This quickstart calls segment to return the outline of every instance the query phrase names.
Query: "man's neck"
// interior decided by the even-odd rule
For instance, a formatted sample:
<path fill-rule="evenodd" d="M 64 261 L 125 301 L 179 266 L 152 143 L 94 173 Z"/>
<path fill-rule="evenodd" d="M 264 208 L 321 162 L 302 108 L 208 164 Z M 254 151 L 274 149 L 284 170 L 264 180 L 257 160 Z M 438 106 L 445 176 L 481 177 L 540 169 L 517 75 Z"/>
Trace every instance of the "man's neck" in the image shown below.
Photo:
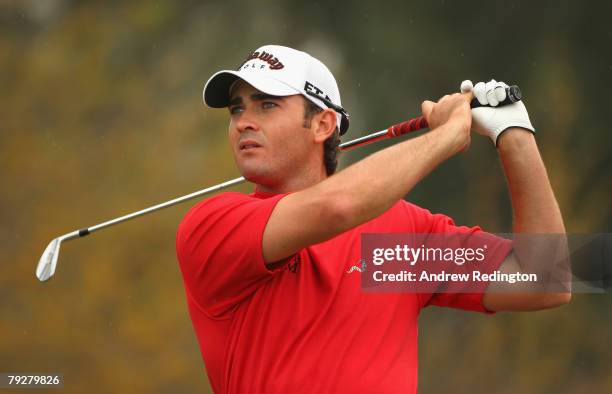
<path fill-rule="evenodd" d="M 273 185 L 268 185 L 256 184 L 256 190 L 260 192 L 272 194 L 278 194 L 296 192 L 311 187 L 327 178 L 325 167 L 320 171 L 315 171 L 303 176 L 290 178 L 281 183 Z"/>

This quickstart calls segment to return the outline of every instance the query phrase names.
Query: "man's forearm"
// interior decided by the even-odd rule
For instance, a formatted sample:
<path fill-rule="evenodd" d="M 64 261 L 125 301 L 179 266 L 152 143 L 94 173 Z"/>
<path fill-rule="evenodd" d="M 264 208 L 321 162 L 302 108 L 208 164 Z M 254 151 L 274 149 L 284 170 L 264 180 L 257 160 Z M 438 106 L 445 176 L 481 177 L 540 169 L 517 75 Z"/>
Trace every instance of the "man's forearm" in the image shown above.
<path fill-rule="evenodd" d="M 563 219 L 548 177 L 546 169 L 539 152 L 533 134 L 523 129 L 515 128 L 506 131 L 500 138 L 498 144 L 500 155 L 508 182 L 513 209 L 514 252 L 522 272 L 537 273 L 539 280 L 528 289 L 532 296 L 523 298 L 526 309 L 538 309 L 559 305 L 569 301 L 570 283 L 571 279 Z"/>
<path fill-rule="evenodd" d="M 500 137 L 498 144 L 499 153 L 507 180 L 511 196 L 513 211 L 513 232 L 518 233 L 566 233 L 561 213 L 553 192 L 545 167 L 536 144 L 534 135 L 525 129 L 513 128 L 505 131 Z"/>
<path fill-rule="evenodd" d="M 322 192 L 333 195 L 336 201 L 343 201 L 343 211 L 347 214 L 343 225 L 344 229 L 353 227 L 380 215 L 405 196 L 420 181 L 436 167 L 456 152 L 453 146 L 453 133 L 447 129 L 452 125 L 443 125 L 437 129 L 416 138 L 392 146 L 371 155 L 312 188 L 313 193 Z"/>

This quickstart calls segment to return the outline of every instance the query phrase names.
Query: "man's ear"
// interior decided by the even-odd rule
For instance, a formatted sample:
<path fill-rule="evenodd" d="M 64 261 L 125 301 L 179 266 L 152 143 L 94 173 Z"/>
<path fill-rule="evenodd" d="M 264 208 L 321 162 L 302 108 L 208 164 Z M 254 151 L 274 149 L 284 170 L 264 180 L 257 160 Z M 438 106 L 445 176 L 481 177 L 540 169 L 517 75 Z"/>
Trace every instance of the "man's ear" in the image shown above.
<path fill-rule="evenodd" d="M 315 142 L 323 142 L 332 135 L 338 125 L 337 124 L 337 119 L 336 112 L 333 110 L 328 108 L 317 114 L 313 117 L 314 135 Z"/>

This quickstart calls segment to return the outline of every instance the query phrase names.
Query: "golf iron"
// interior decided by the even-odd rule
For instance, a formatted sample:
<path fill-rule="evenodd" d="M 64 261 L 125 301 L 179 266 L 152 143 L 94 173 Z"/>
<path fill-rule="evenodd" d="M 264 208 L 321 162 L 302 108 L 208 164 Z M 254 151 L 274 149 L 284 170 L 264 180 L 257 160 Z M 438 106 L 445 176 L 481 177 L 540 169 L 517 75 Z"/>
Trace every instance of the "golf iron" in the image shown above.
<path fill-rule="evenodd" d="M 239 177 L 192 193 L 169 201 L 152 206 L 142 210 L 119 217 L 87 228 L 79 229 L 56 238 L 51 241 L 41 256 L 36 269 L 36 277 L 41 281 L 46 281 L 54 275 L 62 242 L 85 236 L 102 229 L 129 220 L 214 192 L 245 182 L 245 177 Z M 427 121 L 421 116 L 392 126 L 386 129 L 343 143 L 339 147 L 341 151 L 347 151 L 382 139 L 398 137 L 402 135 L 429 127 Z M 521 90 L 516 86 L 510 86 L 507 90 L 507 98 L 498 105 L 506 105 L 521 100 Z M 481 106 L 475 98 L 471 104 L 472 109 Z"/>

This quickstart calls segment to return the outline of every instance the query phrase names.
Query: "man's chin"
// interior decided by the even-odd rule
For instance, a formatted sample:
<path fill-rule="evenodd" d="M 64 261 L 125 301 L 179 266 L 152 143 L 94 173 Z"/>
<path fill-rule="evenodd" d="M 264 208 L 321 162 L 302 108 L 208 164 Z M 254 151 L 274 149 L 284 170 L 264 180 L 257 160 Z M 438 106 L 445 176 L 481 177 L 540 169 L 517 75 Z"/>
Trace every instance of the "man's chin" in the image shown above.
<path fill-rule="evenodd" d="M 254 167 L 244 166 L 239 169 L 243 177 L 250 182 L 256 184 L 262 185 L 266 185 L 271 182 L 269 175 L 266 171 L 260 168 Z"/>

